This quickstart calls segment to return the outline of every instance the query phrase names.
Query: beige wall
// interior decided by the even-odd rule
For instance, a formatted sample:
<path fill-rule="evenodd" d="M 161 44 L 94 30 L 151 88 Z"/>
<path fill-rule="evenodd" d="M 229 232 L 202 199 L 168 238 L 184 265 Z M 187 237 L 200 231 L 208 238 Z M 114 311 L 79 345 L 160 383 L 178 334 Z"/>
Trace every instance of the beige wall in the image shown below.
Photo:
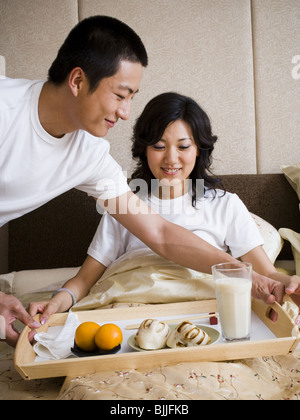
<path fill-rule="evenodd" d="M 184 1 L 180 0 L 164 1 L 150 0 L 144 1 L 132 0 L 123 1 L 112 0 L 108 1 L 79 1 L 79 18 L 82 19 L 94 13 L 112 14 L 116 17 L 126 22 L 136 30 L 144 41 L 149 54 L 149 66 L 146 71 L 139 96 L 135 101 L 130 126 L 149 99 L 159 93 L 172 90 L 194 97 L 207 111 L 211 117 L 214 129 L 220 137 L 216 152 L 216 169 L 225 173 L 252 173 L 256 172 L 255 150 L 253 68 L 250 3 L 246 0 L 190 0 Z M 110 135 L 113 153 L 126 169 L 130 167 L 130 138 L 131 130 L 124 123 L 118 127 Z M 239 157 L 241 142 L 245 154 L 250 157 L 246 162 Z M 120 147 L 120 143 L 125 144 L 126 157 Z M 122 134 L 125 129 L 126 137 Z"/>
<path fill-rule="evenodd" d="M 135 29 L 143 40 L 149 53 L 150 63 L 145 72 L 140 91 L 133 103 L 132 115 L 129 122 L 120 122 L 107 138 L 111 141 L 111 153 L 129 175 L 133 167 L 130 150 L 130 140 L 133 123 L 149 99 L 161 92 L 172 90 L 194 97 L 204 108 L 211 117 L 214 132 L 220 137 L 214 155 L 214 171 L 220 174 L 244 173 L 279 173 L 281 165 L 289 165 L 300 161 L 299 139 L 300 135 L 300 71 L 292 61 L 294 57 L 300 56 L 300 0 L 93 0 L 0 0 L 0 54 L 6 58 L 6 73 L 8 77 L 46 78 L 47 71 L 66 35 L 79 20 L 94 14 L 107 14 L 123 20 Z"/>
<path fill-rule="evenodd" d="M 219 173 L 259 173 L 280 172 L 280 165 L 294 163 L 300 161 L 300 148 L 297 147 L 300 133 L 300 80 L 292 78 L 292 58 L 300 53 L 300 0 L 109 0 L 22 0 L 22 8 L 19 0 L 0 0 L 0 54 L 6 58 L 6 71 L 8 77 L 45 78 L 49 67 L 66 35 L 77 21 L 94 14 L 107 14 L 124 20 L 140 34 L 148 50 L 150 63 L 145 73 L 140 92 L 133 105 L 131 120 L 127 122 L 120 122 L 107 138 L 111 141 L 112 154 L 125 170 L 130 172 L 133 166 L 130 151 L 130 141 L 132 125 L 144 106 L 151 97 L 164 91 L 173 90 L 192 96 L 205 108 L 212 120 L 213 128 L 219 139 L 215 153 L 214 170 Z"/>
<path fill-rule="evenodd" d="M 256 125 L 257 133 L 257 164 L 259 173 L 278 172 L 281 165 L 285 164 L 289 165 L 300 161 L 300 69 L 296 80 L 293 70 L 295 66 L 292 62 L 293 57 L 300 54 L 300 0 L 252 0 L 253 22 L 253 37 L 254 53 Z"/>

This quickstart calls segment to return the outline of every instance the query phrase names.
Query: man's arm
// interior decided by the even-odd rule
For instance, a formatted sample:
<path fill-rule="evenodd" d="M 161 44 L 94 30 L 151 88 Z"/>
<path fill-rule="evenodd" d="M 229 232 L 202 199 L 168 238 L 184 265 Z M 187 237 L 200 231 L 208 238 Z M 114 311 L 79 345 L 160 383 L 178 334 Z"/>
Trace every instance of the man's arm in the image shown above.
<path fill-rule="evenodd" d="M 108 200 L 104 203 L 97 202 L 103 207 L 104 206 L 111 215 L 121 224 L 159 255 L 176 263 L 189 268 L 202 272 L 211 273 L 211 266 L 218 263 L 231 262 L 237 262 L 232 256 L 216 248 L 193 233 L 186 229 L 170 222 L 166 220 L 149 208 L 148 205 L 131 192 L 129 192 L 112 200 Z"/>

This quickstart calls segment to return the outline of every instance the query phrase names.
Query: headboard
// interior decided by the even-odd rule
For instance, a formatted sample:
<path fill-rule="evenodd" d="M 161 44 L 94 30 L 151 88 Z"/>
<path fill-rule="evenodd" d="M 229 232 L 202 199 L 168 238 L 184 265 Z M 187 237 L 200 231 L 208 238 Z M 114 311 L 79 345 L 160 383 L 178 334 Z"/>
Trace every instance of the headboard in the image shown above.
<path fill-rule="evenodd" d="M 9 271 L 17 271 L 21 270 L 66 267 L 76 267 L 82 264 L 86 256 L 86 252 L 95 232 L 101 217 L 97 212 L 95 200 L 84 193 L 74 189 L 60 196 L 38 209 L 24 216 L 9 223 Z M 285 227 L 300 232 L 299 202 L 297 196 L 282 174 L 262 174 L 260 175 L 227 175 L 222 177 L 224 185 L 227 191 L 237 193 L 244 202 L 250 211 L 265 219 L 276 228 Z M 293 259 L 290 247 L 287 243 L 280 256 L 281 259 Z"/>

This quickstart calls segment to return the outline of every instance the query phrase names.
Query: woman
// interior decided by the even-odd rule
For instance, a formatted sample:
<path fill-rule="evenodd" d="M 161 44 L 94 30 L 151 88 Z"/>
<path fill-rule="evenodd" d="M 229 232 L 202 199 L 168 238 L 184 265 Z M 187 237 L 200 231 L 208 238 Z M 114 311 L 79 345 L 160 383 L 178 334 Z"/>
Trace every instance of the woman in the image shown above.
<path fill-rule="evenodd" d="M 174 93 L 164 93 L 156 97 L 149 102 L 135 124 L 133 136 L 132 155 L 137 161 L 137 167 L 132 176 L 134 184 L 139 186 L 139 195 L 154 210 L 170 221 L 190 230 L 217 248 L 225 251 L 230 250 L 233 257 L 252 263 L 254 272 L 284 283 L 295 301 L 299 306 L 300 278 L 296 276 L 291 277 L 277 272 L 262 247 L 263 241 L 254 221 L 244 205 L 236 195 L 224 191 L 220 180 L 211 173 L 212 154 L 217 137 L 213 135 L 208 116 L 195 101 L 190 98 Z M 123 255 L 148 247 L 139 240 L 109 215 L 105 214 L 102 219 L 94 238 L 89 248 L 87 258 L 77 275 L 66 283 L 63 288 L 48 302 L 31 303 L 29 311 L 31 315 L 41 312 L 41 324 L 53 313 L 66 311 L 77 301 L 84 297 L 112 263 Z M 200 180 L 204 181 L 204 189 L 199 188 Z"/>

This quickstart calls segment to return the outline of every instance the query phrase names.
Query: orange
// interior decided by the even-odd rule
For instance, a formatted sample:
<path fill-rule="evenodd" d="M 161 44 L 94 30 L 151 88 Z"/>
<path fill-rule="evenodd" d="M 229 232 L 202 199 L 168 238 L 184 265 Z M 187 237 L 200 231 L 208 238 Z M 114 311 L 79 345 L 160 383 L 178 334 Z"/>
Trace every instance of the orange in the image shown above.
<path fill-rule="evenodd" d="M 91 352 L 97 350 L 97 347 L 95 343 L 95 336 L 100 327 L 97 323 L 93 322 L 85 322 L 81 324 L 80 324 L 76 330 L 75 335 L 75 342 L 80 349 L 84 351 Z"/>
<path fill-rule="evenodd" d="M 111 350 L 115 347 L 122 343 L 123 339 L 122 331 L 121 330 L 117 325 L 109 323 L 110 324 L 105 324 L 100 327 L 96 334 L 95 338 L 95 342 L 97 346 L 100 350 Z"/>

